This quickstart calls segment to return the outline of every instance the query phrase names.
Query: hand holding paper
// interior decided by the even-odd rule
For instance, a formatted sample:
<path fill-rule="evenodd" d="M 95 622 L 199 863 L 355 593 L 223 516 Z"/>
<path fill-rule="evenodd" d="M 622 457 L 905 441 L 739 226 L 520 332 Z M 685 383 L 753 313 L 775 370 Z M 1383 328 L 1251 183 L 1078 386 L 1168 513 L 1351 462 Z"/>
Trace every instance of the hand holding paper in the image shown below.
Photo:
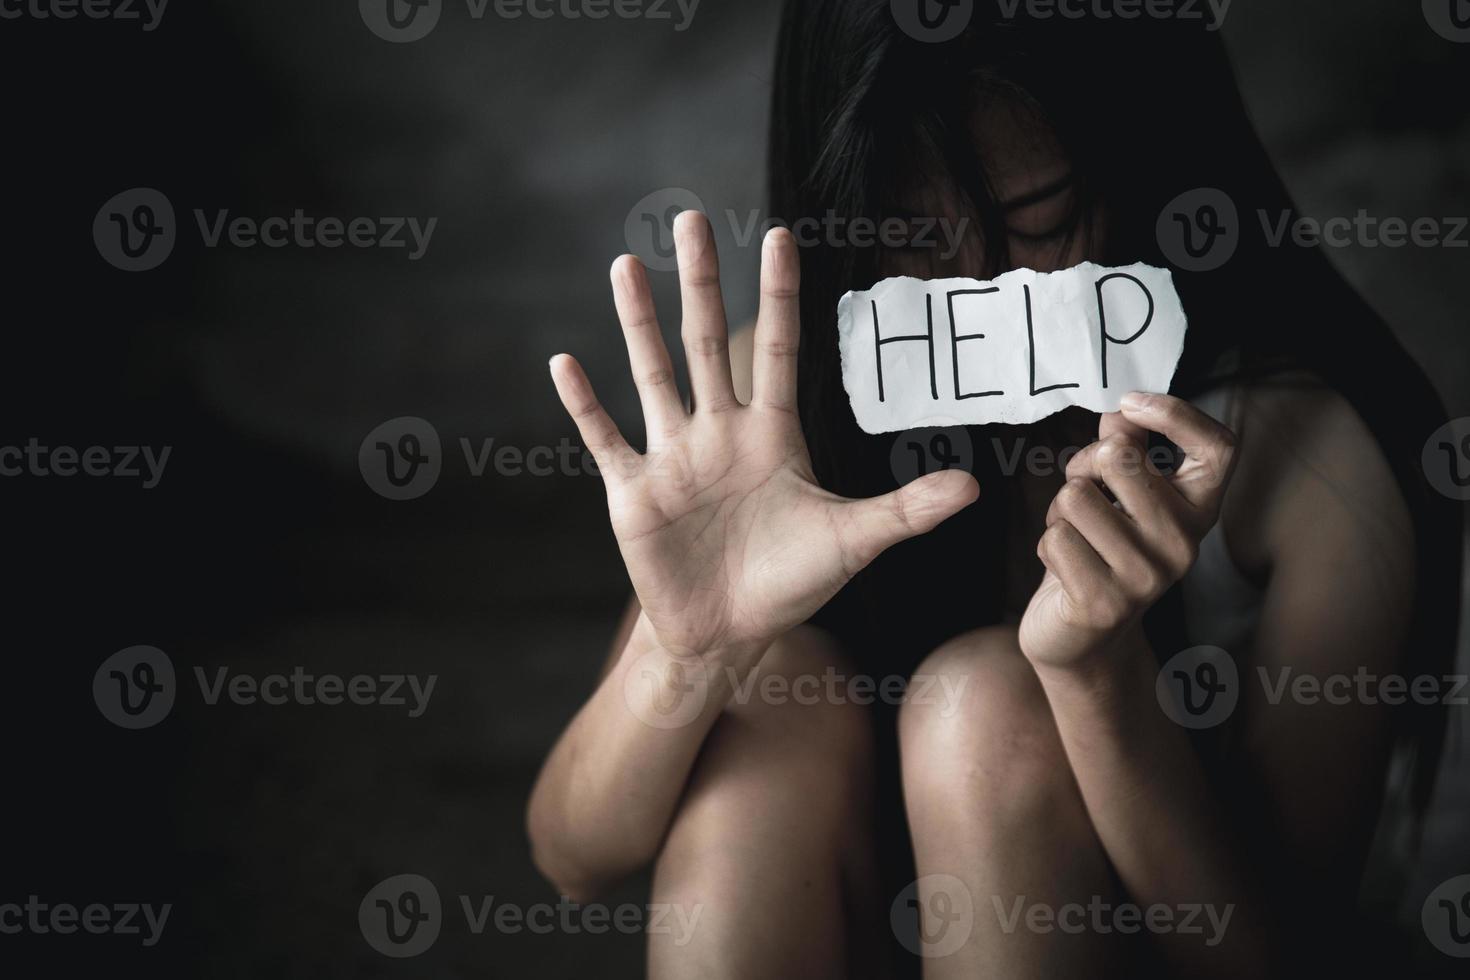
<path fill-rule="evenodd" d="M 1053 274 L 1018 268 L 988 282 L 966 279 L 923 280 L 905 277 L 882 280 L 869 290 L 848 292 L 838 304 L 839 340 L 844 385 L 860 428 L 871 434 L 928 426 L 1033 422 L 1074 404 L 1100 412 L 1117 411 L 1122 395 L 1132 390 L 1167 392 L 1183 348 L 1187 321 L 1169 271 L 1141 264 L 1112 268 L 1087 263 Z"/>

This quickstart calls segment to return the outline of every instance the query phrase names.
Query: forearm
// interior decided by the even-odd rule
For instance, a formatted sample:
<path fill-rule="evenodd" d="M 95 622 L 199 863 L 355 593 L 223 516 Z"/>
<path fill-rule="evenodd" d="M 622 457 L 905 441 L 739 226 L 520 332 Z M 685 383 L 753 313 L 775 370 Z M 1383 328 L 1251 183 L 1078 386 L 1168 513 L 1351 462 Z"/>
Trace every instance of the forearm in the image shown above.
<path fill-rule="evenodd" d="M 1144 909 L 1157 904 L 1170 909 L 1172 927 L 1158 929 L 1158 942 L 1167 962 L 1194 975 L 1270 975 L 1269 916 L 1262 905 L 1263 896 L 1231 838 L 1230 830 L 1185 732 L 1162 714 L 1154 695 L 1156 663 L 1146 644 L 1139 638 L 1118 651 L 1108 669 L 1086 672 L 1083 668 L 1037 665 L 1068 757 L 1096 831 L 1131 898 Z M 1197 932 L 1183 933 L 1183 919 L 1193 913 Z"/>
<path fill-rule="evenodd" d="M 640 615 L 618 660 L 560 738 L 543 767 L 532 794 L 528 812 L 529 830 L 538 867 L 565 892 L 597 892 L 648 863 L 657 853 L 704 740 L 719 717 L 736 683 L 752 669 L 764 650 L 714 651 L 701 659 L 671 658 L 660 649 L 646 618 Z"/>

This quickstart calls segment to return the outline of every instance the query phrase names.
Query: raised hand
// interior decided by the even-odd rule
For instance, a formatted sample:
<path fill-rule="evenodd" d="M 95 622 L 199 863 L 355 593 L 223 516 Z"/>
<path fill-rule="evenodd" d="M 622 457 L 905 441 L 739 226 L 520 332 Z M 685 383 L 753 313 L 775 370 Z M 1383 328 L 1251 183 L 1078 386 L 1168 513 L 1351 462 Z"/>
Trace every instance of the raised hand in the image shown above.
<path fill-rule="evenodd" d="M 1146 610 L 1193 565 L 1201 539 L 1216 522 L 1234 461 L 1235 438 L 1227 428 L 1183 400 L 1164 394 L 1131 393 L 1123 398 L 1121 412 L 1101 415 L 1098 440 L 1078 453 L 1067 465 L 1068 481 L 1052 501 L 1037 552 L 1047 570 L 1023 617 L 1019 632 L 1020 647 L 1034 663 L 1071 667 L 1106 649 L 1136 626 Z M 1175 473 L 1165 477 L 1146 460 L 1146 432 L 1151 430 L 1162 434 L 1181 448 L 1185 460 Z M 1117 503 L 1103 495 L 1105 486 Z"/>
<path fill-rule="evenodd" d="M 816 484 L 796 411 L 799 266 L 796 244 L 787 230 L 773 229 L 763 242 L 759 312 L 754 339 L 752 400 L 741 405 L 733 390 L 716 250 L 706 217 L 691 210 L 674 222 L 683 308 L 682 336 L 689 366 L 692 412 L 679 397 L 643 267 L 634 256 L 621 256 L 612 267 L 613 292 L 646 422 L 648 446 L 644 455 L 631 449 L 597 399 L 580 364 L 566 353 L 551 359 L 556 390 L 604 475 L 612 526 L 642 609 L 664 650 L 683 656 L 726 653 L 757 659 L 774 638 L 807 619 L 873 558 L 896 542 L 929 530 L 977 498 L 979 489 L 968 472 L 935 472 L 877 499 L 851 500 L 829 493 Z"/>

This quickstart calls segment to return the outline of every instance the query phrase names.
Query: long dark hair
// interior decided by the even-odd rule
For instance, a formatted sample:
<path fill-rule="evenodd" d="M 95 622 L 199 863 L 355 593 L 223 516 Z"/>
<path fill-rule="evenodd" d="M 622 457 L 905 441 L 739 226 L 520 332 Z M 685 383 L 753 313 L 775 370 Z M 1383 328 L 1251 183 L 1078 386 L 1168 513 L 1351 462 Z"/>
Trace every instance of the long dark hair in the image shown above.
<path fill-rule="evenodd" d="M 943 173 L 959 191 L 985 248 L 986 276 L 1006 268 L 1004 223 L 974 144 L 970 120 L 978 93 L 994 91 L 1023 99 L 1040 114 L 1070 160 L 1079 201 L 1105 208 L 1104 261 L 1170 266 L 1154 228 L 1164 205 L 1192 188 L 1218 188 L 1236 204 L 1240 242 L 1231 260 L 1209 272 L 1172 271 L 1191 321 L 1188 340 L 1173 392 L 1191 398 L 1225 381 L 1258 381 L 1288 370 L 1307 371 L 1348 400 L 1377 439 L 1413 515 L 1418 576 L 1412 629 L 1402 666 L 1407 673 L 1443 674 L 1454 657 L 1460 577 L 1460 510 L 1427 483 L 1420 461 L 1422 443 L 1447 417 L 1431 386 L 1388 329 L 1315 248 L 1271 247 L 1252 217 L 1294 213 L 1292 203 L 1246 113 L 1219 34 L 1182 20 L 1009 19 L 979 0 L 964 32 L 943 43 L 916 40 L 897 25 L 889 0 L 788 0 L 783 14 L 775 74 L 769 148 L 771 213 L 787 223 L 829 215 L 881 217 L 894 212 L 894 190 L 919 173 Z M 982 499 L 939 534 L 894 548 L 855 580 L 818 619 L 871 660 L 901 670 L 924 650 L 969 627 L 995 621 L 1005 576 L 1006 489 L 983 452 L 975 453 Z M 843 291 L 870 286 L 880 275 L 879 248 L 823 247 L 803 249 L 801 411 L 818 478 L 835 491 L 863 496 L 893 489 L 892 436 L 869 437 L 856 428 L 841 383 L 834 309 Z M 1444 736 L 1444 709 L 1409 706 L 1395 717 L 1400 744 L 1413 749 L 1412 800 L 1421 810 L 1430 793 Z"/>

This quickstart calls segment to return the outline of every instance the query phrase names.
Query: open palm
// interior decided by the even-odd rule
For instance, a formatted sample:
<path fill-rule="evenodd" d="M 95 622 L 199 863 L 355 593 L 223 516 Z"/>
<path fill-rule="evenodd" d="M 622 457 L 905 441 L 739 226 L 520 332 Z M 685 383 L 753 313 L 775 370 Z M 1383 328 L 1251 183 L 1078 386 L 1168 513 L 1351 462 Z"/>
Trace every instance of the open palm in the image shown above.
<path fill-rule="evenodd" d="M 552 358 L 551 370 L 559 395 L 604 474 L 612 524 L 635 591 L 662 647 L 678 655 L 700 655 L 719 650 L 763 649 L 777 636 L 811 616 L 855 574 L 891 544 L 929 530 L 976 498 L 979 490 L 969 473 L 937 472 L 877 499 L 851 500 L 824 491 L 815 481 L 796 409 L 799 269 L 796 246 L 789 233 L 779 228 L 767 235 L 762 254 L 760 309 L 755 333 L 751 404 L 740 404 L 733 390 L 716 252 L 707 220 L 698 212 L 684 212 L 675 223 L 683 308 L 682 335 L 689 364 L 692 412 L 680 400 L 643 268 L 634 256 L 623 256 L 612 267 L 613 290 L 648 431 L 648 452 L 636 454 L 600 405 L 580 365 L 567 354 Z"/>

